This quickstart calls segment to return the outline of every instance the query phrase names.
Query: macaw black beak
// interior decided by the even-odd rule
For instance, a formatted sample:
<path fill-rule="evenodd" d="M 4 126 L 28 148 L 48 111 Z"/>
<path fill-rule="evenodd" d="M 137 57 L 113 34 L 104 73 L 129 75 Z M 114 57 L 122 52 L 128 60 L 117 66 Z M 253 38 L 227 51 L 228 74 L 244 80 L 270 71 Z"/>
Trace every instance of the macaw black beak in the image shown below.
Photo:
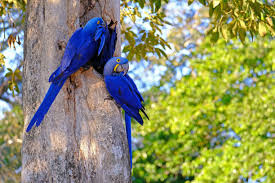
<path fill-rule="evenodd" d="M 128 72 L 129 68 L 129 64 L 127 63 L 122 65 L 123 69 L 123 75 L 126 75 Z"/>

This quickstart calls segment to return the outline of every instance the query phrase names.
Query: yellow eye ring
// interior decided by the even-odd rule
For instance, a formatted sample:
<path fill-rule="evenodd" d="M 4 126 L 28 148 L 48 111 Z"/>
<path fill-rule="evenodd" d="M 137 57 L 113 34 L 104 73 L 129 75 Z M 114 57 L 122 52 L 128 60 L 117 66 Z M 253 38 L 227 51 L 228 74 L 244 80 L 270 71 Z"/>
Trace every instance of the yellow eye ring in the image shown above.
<path fill-rule="evenodd" d="M 120 61 L 120 59 L 115 60 L 119 63 Z"/>
<path fill-rule="evenodd" d="M 100 20 L 99 21 L 98 19 L 97 24 L 100 24 Z"/>

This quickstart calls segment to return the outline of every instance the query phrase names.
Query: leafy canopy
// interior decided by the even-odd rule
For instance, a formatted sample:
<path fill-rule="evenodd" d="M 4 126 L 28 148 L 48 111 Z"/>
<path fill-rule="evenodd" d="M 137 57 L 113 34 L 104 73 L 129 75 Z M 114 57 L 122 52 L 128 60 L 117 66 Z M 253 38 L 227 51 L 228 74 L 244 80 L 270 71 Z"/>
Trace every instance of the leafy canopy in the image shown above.
<path fill-rule="evenodd" d="M 179 182 L 190 181 L 198 183 L 213 182 L 217 183 L 245 182 L 249 179 L 256 180 L 262 179 L 269 183 L 275 180 L 274 168 L 275 162 L 274 152 L 275 146 L 274 138 L 275 126 L 274 112 L 275 88 L 272 83 L 275 58 L 275 40 L 261 39 L 249 44 L 244 45 L 238 42 L 227 43 L 221 40 L 213 47 L 208 38 L 197 50 L 194 54 L 194 58 L 190 60 L 193 75 L 188 75 L 177 81 L 169 93 L 162 92 L 155 102 L 150 102 L 148 106 L 150 121 L 146 121 L 145 126 L 136 128 L 137 137 L 142 142 L 133 154 L 134 182 Z"/>
<path fill-rule="evenodd" d="M 5 118 L 1 119 L 0 122 L 0 178 L 0 182 L 10 183 L 15 182 L 20 182 L 21 155 L 22 138 L 21 135 L 22 130 L 23 126 L 23 114 L 21 106 L 14 106 L 12 110 L 4 113 L 5 117 Z"/>
<path fill-rule="evenodd" d="M 259 34 L 262 36 L 264 36 L 269 33 L 273 36 L 275 36 L 275 31 L 274 27 L 275 19 L 275 9 L 273 1 L 261 0 L 199 0 L 200 3 L 209 8 L 209 15 L 211 19 L 210 28 L 208 32 L 211 36 L 211 40 L 214 42 L 218 41 L 219 35 L 222 35 L 225 40 L 229 40 L 238 37 L 244 43 L 248 31 L 252 37 Z M 192 4 L 195 0 L 188 0 L 188 4 Z"/>

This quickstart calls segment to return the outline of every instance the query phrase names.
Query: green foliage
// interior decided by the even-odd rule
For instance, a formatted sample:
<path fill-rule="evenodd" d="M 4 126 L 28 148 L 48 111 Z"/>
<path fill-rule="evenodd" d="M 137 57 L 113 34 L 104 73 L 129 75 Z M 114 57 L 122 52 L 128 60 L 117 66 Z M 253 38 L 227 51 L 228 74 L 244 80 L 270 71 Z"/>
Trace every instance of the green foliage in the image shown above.
<path fill-rule="evenodd" d="M 16 44 L 20 45 L 21 43 L 19 36 L 23 29 L 24 17 L 24 13 L 27 1 L 25 0 L 0 0 L 0 14 L 1 18 L 0 23 L 0 36 L 4 38 L 0 43 L 0 51 L 5 51 L 8 47 L 12 47 L 15 49 Z M 7 58 L 0 52 L 0 74 L 2 78 L 0 78 L 0 84 L 1 88 L 0 95 L 0 99 L 3 99 L 2 95 L 7 93 L 6 88 L 12 91 L 13 97 L 15 92 L 19 93 L 19 89 L 18 84 L 21 80 L 20 72 L 19 67 L 13 72 L 11 68 L 7 68 L 8 72 L 5 76 L 1 74 L 6 71 L 4 69 L 6 63 L 5 59 Z M 21 60 L 16 60 L 17 62 L 21 62 Z M 6 83 L 8 83 L 8 87 L 6 87 Z M 20 63 L 17 65 L 21 65 Z"/>
<path fill-rule="evenodd" d="M 5 57 L 1 52 L 0 54 L 0 69 L 2 69 L 5 64 L 5 59 L 4 61 Z"/>
<path fill-rule="evenodd" d="M 157 54 L 160 59 L 162 56 L 166 57 L 165 48 L 170 48 L 169 44 L 162 37 L 162 29 L 165 24 L 170 24 L 165 20 L 166 14 L 160 9 L 162 4 L 160 0 L 153 0 L 147 1 L 143 0 L 139 0 L 134 1 L 124 0 L 121 4 L 122 9 L 121 14 L 121 28 L 123 43 L 125 44 L 122 52 L 126 53 L 129 60 L 135 60 L 139 61 L 142 59 L 148 59 L 147 53 Z M 129 18 L 129 20 L 125 20 L 125 16 Z M 148 24 L 147 28 L 142 24 Z M 165 0 L 164 3 L 168 3 L 168 0 Z"/>
<path fill-rule="evenodd" d="M 26 7 L 27 0 L 1 0 L 0 3 L 1 7 L 0 5 L 0 16 L 5 15 L 9 13 L 11 9 L 15 8 L 16 9 L 25 11 L 25 7 Z"/>
<path fill-rule="evenodd" d="M 211 21 L 206 40 L 194 53 L 192 46 L 198 47 L 205 35 L 201 31 L 201 17 L 197 14 L 186 19 L 177 16 L 178 24 L 173 26 L 167 40 L 163 40 L 163 28 L 170 24 L 167 17 L 174 13 L 166 11 L 167 0 L 121 0 L 121 29 L 123 45 L 123 51 L 129 60 L 149 59 L 152 63 L 164 65 L 167 69 L 162 84 L 168 83 L 177 71 L 176 69 L 186 61 L 190 61 L 192 70 L 191 74 L 174 83 L 175 87 L 167 94 L 156 87 L 150 90 L 151 101 L 148 106 L 151 120 L 146 122 L 144 127 L 133 128 L 138 132 L 138 138 L 142 143 L 134 154 L 133 170 L 134 174 L 134 182 L 182 182 L 186 181 L 199 182 L 244 182 L 239 176 L 255 180 L 266 176 L 266 183 L 275 180 L 274 169 L 274 132 L 274 87 L 272 83 L 272 72 L 274 72 L 274 41 L 262 40 L 251 43 L 247 43 L 248 32 L 252 37 L 258 34 L 262 36 L 270 34 L 274 36 L 274 6 L 270 1 L 248 0 L 188 0 L 189 5 L 198 1 L 204 6 L 197 12 L 204 17 L 208 17 Z M 23 116 L 20 107 L 16 106 L 11 111 L 5 113 L 5 118 L 0 121 L 0 182 L 20 182 L 20 174 L 14 172 L 21 167 L 21 156 L 20 152 L 21 142 L 20 134 L 23 127 Z M 4 35 L 4 39 L 1 43 L 1 51 L 16 43 L 21 44 L 17 34 L 22 31 L 26 0 L 0 0 L 0 14 L 3 18 L 0 22 L 0 33 Z M 5 77 L 0 79 L 0 88 L 7 82 L 9 89 L 18 91 L 17 82 L 22 80 L 18 69 L 14 70 L 9 69 Z M 2 72 L 6 57 L 0 52 L 0 67 Z M 167 56 L 166 49 L 174 45 L 175 53 Z M 238 37 L 244 44 L 230 41 Z M 184 49 L 191 53 L 187 55 L 179 54 Z M 1 101 L 8 92 L 2 92 L 0 96 Z M 246 85 L 245 81 L 252 82 L 251 86 Z M 221 36 L 230 43 L 220 40 Z M 217 43 L 214 47 L 209 40 Z M 168 56 L 170 65 L 166 65 Z M 184 35 L 187 31 L 191 36 Z M 5 37 L 5 31 L 10 35 Z M 9 102 L 10 97 L 4 98 Z"/>
<path fill-rule="evenodd" d="M 17 81 L 21 81 L 22 79 L 21 73 L 19 69 L 17 69 L 14 71 L 11 69 L 9 68 L 7 69 L 8 71 L 5 75 L 6 78 L 10 78 L 8 82 L 8 87 L 12 92 L 14 97 L 14 92 L 15 90 L 18 94 L 20 92 L 19 89 Z"/>
<path fill-rule="evenodd" d="M 17 171 L 20 169 L 21 165 L 21 151 L 20 153 L 22 142 L 21 134 L 23 127 L 23 113 L 21 107 L 22 106 L 14 106 L 12 110 L 13 111 L 7 112 L 3 115 L 5 115 L 4 119 L 0 120 L 0 182 L 7 183 L 20 182 L 20 171 Z"/>
<path fill-rule="evenodd" d="M 151 12 L 158 12 L 158 11 L 164 3 L 165 3 L 165 4 L 169 2 L 169 0 L 134 0 L 132 1 L 138 3 L 141 8 L 143 8 L 147 5 L 145 4 L 149 4 L 150 9 L 151 7 Z"/>
<path fill-rule="evenodd" d="M 264 1 L 260 0 L 199 0 L 199 2 L 209 8 L 209 15 L 211 19 L 211 24 L 209 28 L 208 34 L 210 34 L 212 42 L 216 42 L 220 35 L 227 41 L 233 38 L 239 38 L 244 43 L 248 32 L 249 32 L 252 37 L 259 34 L 264 37 L 268 33 L 275 37 L 275 29 L 274 25 L 275 21 L 275 8 L 273 2 Z M 188 0 L 188 4 L 192 4 L 194 0 Z"/>
<path fill-rule="evenodd" d="M 134 182 L 192 182 L 203 183 L 213 182 L 229 183 L 242 182 L 246 179 L 258 180 L 263 177 L 267 183 L 272 183 L 275 179 L 275 159 L 274 155 L 275 145 L 274 139 L 275 131 L 274 98 L 275 88 L 272 81 L 274 76 L 275 41 L 266 39 L 243 45 L 239 42 L 229 43 L 219 40 L 214 47 L 208 39 L 197 49 L 191 62 L 192 74 L 185 77 L 178 81 L 169 93 L 162 92 L 157 98 L 157 102 L 152 102 L 147 105 L 150 118 L 142 127 L 135 127 L 138 139 L 142 142 L 133 154 L 133 170 Z"/>

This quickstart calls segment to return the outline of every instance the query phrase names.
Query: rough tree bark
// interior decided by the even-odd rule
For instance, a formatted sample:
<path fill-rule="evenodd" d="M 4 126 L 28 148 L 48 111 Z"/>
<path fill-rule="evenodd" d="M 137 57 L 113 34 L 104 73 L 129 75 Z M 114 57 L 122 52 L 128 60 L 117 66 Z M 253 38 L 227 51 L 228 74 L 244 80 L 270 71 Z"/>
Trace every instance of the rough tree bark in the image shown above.
<path fill-rule="evenodd" d="M 67 42 L 70 36 L 79 26 L 84 25 L 91 18 L 97 16 L 101 16 L 107 21 L 113 20 L 119 21 L 120 0 L 28 0 L 26 22 L 24 47 L 23 92 L 23 104 L 25 125 L 23 138 L 22 159 L 23 157 L 22 183 L 41 182 L 96 182 L 100 183 L 123 182 L 131 182 L 130 164 L 128 155 L 127 142 L 120 109 L 119 110 L 113 101 L 103 99 L 108 96 L 104 82 L 95 72 L 92 68 L 85 72 L 79 71 L 67 80 L 41 125 L 37 128 L 32 129 L 30 133 L 25 133 L 26 127 L 42 100 L 49 86 L 47 81 L 50 74 L 56 69 L 59 64 L 64 51 L 64 46 Z M 117 45 L 116 56 L 120 51 L 120 40 Z"/>

